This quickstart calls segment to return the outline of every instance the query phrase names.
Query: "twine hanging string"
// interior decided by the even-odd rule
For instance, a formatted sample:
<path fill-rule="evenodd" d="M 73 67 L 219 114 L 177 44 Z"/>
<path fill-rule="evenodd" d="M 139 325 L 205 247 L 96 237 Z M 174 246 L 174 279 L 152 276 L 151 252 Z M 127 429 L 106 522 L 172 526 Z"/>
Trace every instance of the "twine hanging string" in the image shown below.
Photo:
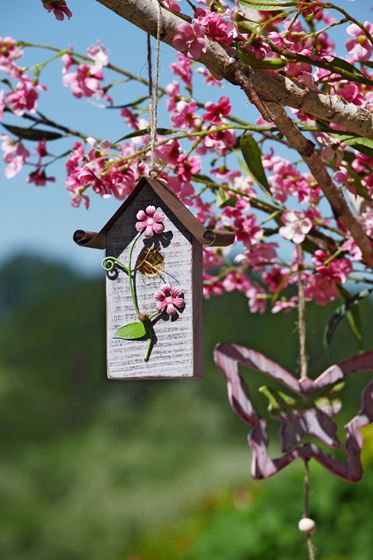
<path fill-rule="evenodd" d="M 162 18 L 161 7 L 158 0 L 152 0 L 156 3 L 157 11 L 156 46 L 155 49 L 155 61 L 154 80 L 153 77 L 152 52 L 151 43 L 151 37 L 149 33 L 147 36 L 147 57 L 148 71 L 149 93 L 150 102 L 149 107 L 150 147 L 150 169 L 149 174 L 157 175 L 156 160 L 156 141 L 158 122 L 158 100 L 159 82 L 160 42 L 162 23 Z"/>
<path fill-rule="evenodd" d="M 303 253 L 301 246 L 297 246 L 298 256 L 298 279 L 297 283 L 298 287 L 298 323 L 299 345 L 300 375 L 301 380 L 308 378 L 308 363 L 306 351 L 306 331 L 305 308 L 304 279 L 303 268 L 304 270 Z M 316 560 L 316 551 L 312 539 L 312 534 L 315 529 L 314 521 L 309 518 L 310 475 L 309 472 L 309 462 L 306 458 L 304 461 L 304 496 L 303 517 L 299 523 L 299 527 L 306 537 L 309 560 Z"/>

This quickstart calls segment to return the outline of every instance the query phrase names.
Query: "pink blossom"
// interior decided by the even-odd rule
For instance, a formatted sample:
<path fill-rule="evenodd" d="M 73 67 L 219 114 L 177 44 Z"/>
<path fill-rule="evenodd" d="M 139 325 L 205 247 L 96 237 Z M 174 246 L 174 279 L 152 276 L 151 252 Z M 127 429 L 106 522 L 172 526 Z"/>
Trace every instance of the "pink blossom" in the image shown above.
<path fill-rule="evenodd" d="M 352 24 L 347 27 L 347 33 L 351 38 L 346 43 L 346 47 L 348 51 L 352 57 L 352 61 L 367 61 L 370 59 L 372 52 L 372 47 L 370 42 L 368 38 L 361 28 L 355 24 Z M 373 34 L 373 24 L 368 21 L 364 21 L 364 25 L 369 32 Z"/>
<path fill-rule="evenodd" d="M 43 5 L 45 9 L 49 12 L 53 12 L 57 20 L 62 21 L 66 15 L 69 20 L 72 16 L 72 13 L 68 7 L 65 0 L 46 0 L 48 1 L 43 0 Z"/>
<path fill-rule="evenodd" d="M 261 227 L 257 225 L 257 218 L 254 214 L 250 214 L 245 217 L 241 215 L 234 220 L 233 226 L 235 230 L 236 238 L 238 240 L 249 246 L 258 242 L 261 238 L 263 234 L 263 231 Z"/>
<path fill-rule="evenodd" d="M 204 247 L 203 250 L 203 266 L 204 270 L 207 270 L 221 266 L 223 262 L 223 258 L 219 250 L 220 249 L 215 249 L 208 247 Z"/>
<path fill-rule="evenodd" d="M 181 100 L 180 91 L 180 86 L 178 82 L 174 81 L 173 82 L 167 85 L 165 89 L 168 96 L 167 107 L 168 111 L 175 111 L 177 103 Z"/>
<path fill-rule="evenodd" d="M 64 73 L 63 78 L 63 82 L 64 86 L 69 88 L 75 97 L 79 98 L 86 97 L 91 97 L 94 95 L 103 95 L 103 91 L 100 83 L 104 78 L 102 71 L 92 66 L 85 64 L 80 64 L 75 72 Z"/>
<path fill-rule="evenodd" d="M 222 284 L 226 292 L 238 291 L 246 294 L 251 287 L 251 283 L 249 278 L 242 272 L 238 271 L 230 272 L 224 277 Z"/>
<path fill-rule="evenodd" d="M 137 117 L 134 113 L 127 108 L 122 108 L 120 112 L 121 116 L 123 117 L 126 122 L 128 126 L 134 130 L 139 130 L 138 118 Z"/>
<path fill-rule="evenodd" d="M 23 51 L 20 47 L 16 46 L 16 43 L 14 39 L 10 37 L 6 37 L 4 38 L 0 37 L 0 71 L 4 72 L 12 77 L 19 77 L 21 73 L 19 69 L 15 63 L 16 60 L 22 56 Z"/>
<path fill-rule="evenodd" d="M 298 301 L 296 297 L 293 297 L 288 300 L 285 298 L 278 299 L 275 303 L 271 310 L 272 314 L 275 314 L 281 311 L 288 311 L 297 307 L 297 301 Z"/>
<path fill-rule="evenodd" d="M 45 186 L 47 182 L 55 182 L 55 177 L 47 177 L 44 169 L 43 169 L 39 167 L 33 172 L 28 175 L 27 182 L 29 183 L 33 183 L 37 186 Z"/>
<path fill-rule="evenodd" d="M 180 143 L 176 140 L 170 140 L 170 141 L 161 145 L 157 147 L 156 152 L 157 157 L 163 162 L 169 164 L 173 165 L 177 165 L 180 160 L 181 152 Z"/>
<path fill-rule="evenodd" d="M 244 254 L 237 255 L 235 258 L 235 262 L 239 264 L 243 264 L 252 269 L 257 271 L 262 270 L 264 266 L 273 263 L 276 258 L 276 252 L 277 244 L 272 242 L 271 243 L 260 241 L 259 243 L 255 243 L 247 246 Z"/>
<path fill-rule="evenodd" d="M 183 310 L 185 306 L 184 295 L 183 291 L 179 288 L 172 288 L 169 284 L 165 284 L 160 291 L 155 292 L 154 297 L 157 303 L 156 306 L 157 310 L 161 313 L 165 313 L 170 316 L 175 316 L 178 312 Z"/>
<path fill-rule="evenodd" d="M 231 110 L 230 99 L 226 96 L 221 96 L 217 104 L 213 104 L 212 102 L 207 102 L 205 105 L 206 112 L 203 116 L 204 120 L 215 123 L 220 123 L 222 119 L 221 118 L 229 115 Z"/>
<path fill-rule="evenodd" d="M 6 101 L 14 113 L 21 117 L 27 111 L 34 113 L 36 110 L 36 102 L 39 96 L 37 89 L 45 89 L 31 81 L 28 77 L 21 79 L 14 90 L 6 95 Z"/>
<path fill-rule="evenodd" d="M 99 41 L 97 43 L 88 47 L 87 52 L 89 56 L 94 62 L 96 69 L 101 68 L 108 65 L 109 61 L 109 53 L 105 46 Z"/>
<path fill-rule="evenodd" d="M 193 22 L 192 24 L 184 22 L 178 25 L 177 28 L 177 32 L 173 39 L 173 46 L 180 51 L 188 54 L 192 57 L 198 59 L 202 53 L 206 52 L 205 31 L 202 25 L 197 22 Z"/>
<path fill-rule="evenodd" d="M 156 208 L 153 206 L 147 206 L 145 210 L 141 210 L 135 215 L 138 220 L 135 225 L 136 229 L 139 233 L 144 233 L 145 238 L 152 238 L 156 234 L 161 234 L 164 230 L 164 226 L 163 222 L 164 218 L 164 214 L 160 211 L 156 211 Z"/>
<path fill-rule="evenodd" d="M 196 71 L 197 73 L 201 74 L 205 78 L 204 82 L 209 85 L 212 86 L 217 85 L 215 86 L 222 87 L 222 84 L 221 80 L 216 77 L 209 71 L 206 68 L 202 67 L 198 67 Z"/>
<path fill-rule="evenodd" d="M 279 232 L 284 238 L 293 242 L 296 244 L 299 244 L 303 242 L 306 236 L 312 228 L 312 223 L 310 219 L 302 212 L 298 211 L 285 211 L 282 215 L 282 220 L 285 225 L 280 228 Z"/>
<path fill-rule="evenodd" d="M 170 65 L 172 70 L 174 74 L 180 77 L 185 83 L 190 88 L 192 84 L 192 74 L 191 63 L 190 59 L 181 53 L 177 51 L 177 62 Z"/>
<path fill-rule="evenodd" d="M 188 102 L 182 100 L 177 102 L 176 106 L 171 116 L 171 121 L 173 126 L 183 128 L 181 129 L 191 128 L 195 128 L 195 123 L 197 116 L 195 112 L 197 107 L 196 103 L 193 99 Z"/>
<path fill-rule="evenodd" d="M 208 299 L 212 296 L 221 296 L 224 292 L 224 288 L 222 283 L 219 279 L 212 275 L 204 274 L 203 277 L 203 294 L 206 299 Z"/>
<path fill-rule="evenodd" d="M 216 41 L 229 46 L 237 35 L 236 26 L 232 21 L 228 22 L 224 19 L 223 15 L 217 12 L 213 12 L 200 8 L 195 11 L 195 16 L 198 21 L 205 29 L 207 34 Z"/>
<path fill-rule="evenodd" d="M 226 153 L 235 146 L 237 141 L 236 136 L 233 131 L 229 130 L 224 130 L 216 132 L 210 134 L 204 138 L 203 144 L 206 148 L 210 150 L 214 150 L 223 156 L 228 154 Z"/>
<path fill-rule="evenodd" d="M 168 187 L 173 191 L 184 204 L 190 206 L 194 203 L 195 205 L 196 200 L 194 188 L 190 182 L 180 180 L 180 177 L 171 176 L 167 178 L 166 182 Z"/>
<path fill-rule="evenodd" d="M 19 173 L 26 162 L 30 154 L 20 141 L 15 141 L 5 135 L 0 136 L 2 140 L 1 148 L 4 153 L 3 159 L 7 166 L 5 170 L 5 176 L 9 179 L 15 177 Z"/>
<path fill-rule="evenodd" d="M 175 11 L 176 12 L 180 12 L 180 7 L 178 3 L 181 0 L 161 0 L 161 3 L 171 10 Z"/>
<path fill-rule="evenodd" d="M 266 283 L 270 291 L 274 293 L 279 292 L 287 286 L 289 282 L 289 273 L 288 271 L 277 266 L 273 266 L 273 268 L 269 271 L 264 272 L 262 276 L 263 281 Z"/>
<path fill-rule="evenodd" d="M 266 309 L 267 300 L 267 296 L 265 292 L 262 287 L 258 284 L 253 283 L 248 290 L 246 294 L 248 301 L 249 306 L 251 313 L 258 313 L 263 314 Z"/>
<path fill-rule="evenodd" d="M 4 110 L 6 106 L 5 101 L 5 94 L 4 90 L 0 90 L 0 120 L 4 119 L 3 118 Z"/>
<path fill-rule="evenodd" d="M 183 158 L 180 162 L 176 168 L 177 175 L 181 180 L 186 182 L 191 180 L 192 175 L 200 173 L 201 169 L 201 162 L 199 157 L 195 156 L 190 156 L 187 158 L 183 157 Z"/>

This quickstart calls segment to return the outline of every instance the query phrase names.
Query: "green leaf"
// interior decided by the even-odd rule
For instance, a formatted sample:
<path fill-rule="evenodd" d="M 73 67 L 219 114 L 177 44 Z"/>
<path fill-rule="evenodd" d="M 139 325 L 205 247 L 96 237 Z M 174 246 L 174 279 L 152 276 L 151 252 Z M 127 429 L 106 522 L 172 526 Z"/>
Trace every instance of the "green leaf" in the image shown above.
<path fill-rule="evenodd" d="M 283 8 L 295 6 L 297 4 L 294 2 L 280 2 L 273 0 L 240 0 L 240 3 L 243 4 L 248 5 L 257 10 L 264 11 L 281 11 Z"/>
<path fill-rule="evenodd" d="M 7 131 L 21 139 L 33 141 L 47 141 L 59 139 L 63 137 L 63 135 L 59 133 L 50 131 L 33 128 L 27 128 L 10 125 L 2 124 L 2 125 Z"/>
<path fill-rule="evenodd" d="M 370 157 L 373 157 L 373 140 L 367 139 L 369 138 L 359 137 L 349 137 L 345 140 L 341 140 L 350 146 L 364 154 Z"/>
<path fill-rule="evenodd" d="M 356 74 L 365 79 L 366 79 L 366 76 L 355 66 L 351 64 L 345 60 L 335 56 L 333 58 L 329 64 L 331 65 L 338 70 L 339 69 L 345 70 L 346 71 L 352 74 Z"/>
<path fill-rule="evenodd" d="M 261 153 L 260 147 L 252 135 L 243 135 L 240 139 L 240 147 L 245 161 L 247 165 L 249 170 L 258 183 L 262 185 L 265 189 L 269 191 L 269 186 L 262 162 Z"/>
<path fill-rule="evenodd" d="M 126 135 L 115 141 L 117 142 L 114 143 L 118 143 L 124 140 L 149 134 L 150 134 L 150 128 L 146 128 L 144 129 L 137 130 Z M 176 132 L 175 130 L 163 128 L 157 128 L 157 133 L 163 135 L 171 134 Z"/>
<path fill-rule="evenodd" d="M 147 331 L 143 322 L 132 322 L 134 323 L 129 323 L 117 329 L 113 335 L 113 338 L 118 338 L 128 340 L 134 340 L 142 338 L 147 335 Z"/>
<path fill-rule="evenodd" d="M 288 61 L 280 58 L 268 58 L 260 59 L 256 58 L 248 53 L 245 49 L 238 45 L 237 49 L 240 60 L 246 64 L 254 68 L 266 68 L 275 70 L 282 68 L 287 65 Z"/>
<path fill-rule="evenodd" d="M 359 302 L 368 296 L 373 292 L 373 288 L 366 289 L 355 295 L 351 296 L 348 291 L 341 287 L 338 288 L 345 301 L 342 305 L 337 308 L 331 317 L 324 331 L 324 347 L 326 351 L 328 347 L 331 343 L 337 329 L 342 320 L 346 318 L 359 347 L 361 348 L 363 340 L 363 333 L 361 323 L 360 314 L 357 306 Z"/>
<path fill-rule="evenodd" d="M 220 208 L 228 206 L 235 206 L 237 198 L 237 197 L 233 195 L 229 195 L 229 193 L 223 189 L 219 189 L 218 192 L 216 199 L 216 205 Z"/>

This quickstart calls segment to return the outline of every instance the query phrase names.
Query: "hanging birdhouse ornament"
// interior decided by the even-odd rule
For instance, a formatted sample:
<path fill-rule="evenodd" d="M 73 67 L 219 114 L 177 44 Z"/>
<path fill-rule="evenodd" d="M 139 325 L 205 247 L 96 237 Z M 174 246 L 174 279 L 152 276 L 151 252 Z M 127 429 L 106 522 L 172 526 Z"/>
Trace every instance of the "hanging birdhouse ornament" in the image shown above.
<path fill-rule="evenodd" d="M 74 233 L 74 241 L 81 246 L 106 250 L 106 258 L 102 261 L 106 274 L 107 328 L 107 370 L 109 379 L 175 379 L 201 376 L 203 369 L 202 268 L 202 255 L 203 245 L 216 246 L 227 246 L 234 242 L 234 235 L 229 232 L 213 231 L 204 227 L 174 194 L 161 182 L 152 178 L 142 178 L 130 195 L 98 234 L 79 230 Z"/>

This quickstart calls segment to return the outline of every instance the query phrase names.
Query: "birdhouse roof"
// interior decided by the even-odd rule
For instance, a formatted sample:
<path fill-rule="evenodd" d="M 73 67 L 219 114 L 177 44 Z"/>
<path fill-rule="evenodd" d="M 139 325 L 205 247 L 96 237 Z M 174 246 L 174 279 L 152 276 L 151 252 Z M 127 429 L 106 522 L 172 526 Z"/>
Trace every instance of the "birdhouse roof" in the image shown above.
<path fill-rule="evenodd" d="M 203 226 L 172 191 L 166 186 L 158 180 L 144 176 L 139 182 L 134 190 L 109 220 L 98 233 L 79 230 L 74 232 L 73 239 L 78 245 L 93 248 L 102 249 L 106 249 L 106 233 L 126 210 L 143 187 L 148 185 L 179 221 L 191 234 L 194 238 L 204 245 L 211 246 L 228 246 L 232 244 L 235 238 L 234 233 L 227 231 L 210 229 Z"/>

